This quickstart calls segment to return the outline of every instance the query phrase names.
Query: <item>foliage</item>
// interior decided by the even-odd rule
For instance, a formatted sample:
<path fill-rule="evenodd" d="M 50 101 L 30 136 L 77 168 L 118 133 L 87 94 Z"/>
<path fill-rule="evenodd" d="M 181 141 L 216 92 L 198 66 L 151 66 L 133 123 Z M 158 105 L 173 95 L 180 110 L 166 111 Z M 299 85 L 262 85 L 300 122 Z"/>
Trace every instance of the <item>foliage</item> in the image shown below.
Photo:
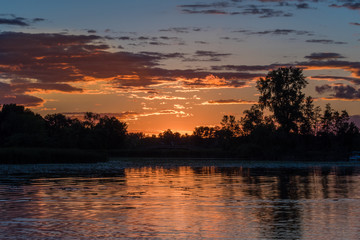
<path fill-rule="evenodd" d="M 99 122 L 94 126 L 94 132 L 100 148 L 117 148 L 121 147 L 124 143 L 127 130 L 127 124 L 118 120 L 117 118 L 113 117 L 104 116 L 104 117 L 99 118 Z"/>
<path fill-rule="evenodd" d="M 229 115 L 224 115 L 222 120 L 220 124 L 221 124 L 221 130 L 219 131 L 217 131 L 217 135 L 221 137 L 222 138 L 227 138 L 236 137 L 240 135 L 241 134 L 241 130 L 238 121 L 236 121 L 235 116 Z"/>
<path fill-rule="evenodd" d="M 180 141 L 180 137 L 181 137 L 180 133 L 176 132 L 173 132 L 169 129 L 168 129 L 162 133 L 159 134 L 159 138 L 160 138 L 163 144 L 170 145 L 178 144 Z"/>
<path fill-rule="evenodd" d="M 71 118 L 59 113 L 46 115 L 44 118 L 38 114 L 34 113 L 30 110 L 14 104 L 4 104 L 0 112 L 0 146 L 5 147 L 36 147 L 69 148 L 109 149 L 114 148 L 119 148 L 123 146 L 127 135 L 127 124 L 118 120 L 114 117 L 107 117 L 109 116 L 100 117 L 100 115 L 89 112 L 85 114 L 83 122 L 75 118 Z"/>
<path fill-rule="evenodd" d="M 215 132 L 219 130 L 218 128 L 214 127 L 202 126 L 198 126 L 200 127 L 196 127 L 193 132 L 193 136 L 198 137 L 203 139 L 214 138 L 215 136 Z"/>
<path fill-rule="evenodd" d="M 304 135 L 311 135 L 316 134 L 318 127 L 318 126 L 320 119 L 320 114 L 321 110 L 319 106 L 316 107 L 314 106 L 312 97 L 308 96 L 305 100 L 305 102 L 302 107 L 302 118 L 300 121 L 300 133 Z"/>
<path fill-rule="evenodd" d="M 305 95 L 301 90 L 306 86 L 307 82 L 303 74 L 301 69 L 289 67 L 291 68 L 281 68 L 269 72 L 265 78 L 260 78 L 256 86 L 260 93 L 259 104 L 262 108 L 267 108 L 272 111 L 277 122 L 284 131 L 298 133 L 298 124 L 303 117 L 302 111 Z"/>
<path fill-rule="evenodd" d="M 45 141 L 46 137 L 46 133 L 45 124 L 42 117 L 38 114 L 34 113 L 28 109 L 26 109 L 22 106 L 20 106 L 13 104 L 3 105 L 0 115 L 0 144 L 3 146 L 30 146 L 32 147 L 39 146 Z"/>

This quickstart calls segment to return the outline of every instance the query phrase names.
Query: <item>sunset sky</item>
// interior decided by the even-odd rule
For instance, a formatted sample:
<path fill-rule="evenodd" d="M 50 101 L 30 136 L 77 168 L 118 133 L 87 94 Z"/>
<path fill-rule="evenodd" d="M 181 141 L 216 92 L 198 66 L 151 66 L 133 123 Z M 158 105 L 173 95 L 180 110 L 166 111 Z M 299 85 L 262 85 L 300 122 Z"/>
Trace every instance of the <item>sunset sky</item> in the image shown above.
<path fill-rule="evenodd" d="M 255 82 L 270 70 L 283 66 L 297 66 L 303 68 L 309 82 L 305 92 L 315 98 L 316 104 L 322 107 L 329 101 L 336 110 L 346 109 L 350 115 L 360 115 L 360 0 L 314 0 L 290 1 L 268 0 L 217 0 L 77 0 L 50 1 L 46 0 L 13 0 L 1 2 L 0 18 L 0 104 L 11 103 L 22 104 L 43 116 L 50 113 L 63 113 L 69 116 L 79 116 L 88 111 L 114 116 L 128 123 L 129 131 L 142 131 L 146 133 L 158 133 L 169 128 L 175 131 L 190 132 L 198 125 L 218 125 L 223 115 L 233 114 L 239 119 L 244 111 L 258 100 Z"/>

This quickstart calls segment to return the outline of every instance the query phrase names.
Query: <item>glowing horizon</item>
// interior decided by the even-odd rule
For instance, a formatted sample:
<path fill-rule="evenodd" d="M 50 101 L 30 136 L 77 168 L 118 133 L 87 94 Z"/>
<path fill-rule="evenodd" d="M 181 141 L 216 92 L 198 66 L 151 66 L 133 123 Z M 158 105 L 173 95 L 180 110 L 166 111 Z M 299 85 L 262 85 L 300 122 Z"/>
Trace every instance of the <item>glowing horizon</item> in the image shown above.
<path fill-rule="evenodd" d="M 201 2 L 192 0 L 161 1 L 157 0 L 120 1 L 110 0 L 103 3 L 91 0 L 74 2 L 69 0 L 53 2 L 38 0 L 31 4 L 24 0 L 3 3 L 0 15 L 0 50 L 2 54 L 0 61 L 0 104 L 13 103 L 21 104 L 42 115 L 54 113 L 74 113 L 92 112 L 111 115 L 127 123 L 131 132 L 158 133 L 169 129 L 183 133 L 191 133 L 195 127 L 203 125 L 218 125 L 223 115 L 234 115 L 237 119 L 258 99 L 255 83 L 258 78 L 266 75 L 269 70 L 284 66 L 296 66 L 302 68 L 309 83 L 304 92 L 316 99 L 316 104 L 322 107 L 329 101 L 336 110 L 345 109 L 356 118 L 360 113 L 360 63 L 358 57 L 360 53 L 360 38 L 359 5 L 351 1 L 324 0 L 264 1 L 236 1 L 230 0 Z"/>

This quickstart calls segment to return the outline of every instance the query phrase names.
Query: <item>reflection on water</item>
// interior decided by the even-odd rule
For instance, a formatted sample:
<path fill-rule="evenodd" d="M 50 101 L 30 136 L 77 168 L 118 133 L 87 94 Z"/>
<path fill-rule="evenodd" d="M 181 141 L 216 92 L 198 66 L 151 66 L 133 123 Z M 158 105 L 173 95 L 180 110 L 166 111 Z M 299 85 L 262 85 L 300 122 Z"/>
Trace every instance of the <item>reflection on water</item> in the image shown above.
<path fill-rule="evenodd" d="M 120 169 L 111 175 L 87 174 L 80 177 L 65 177 L 59 174 L 52 178 L 49 174 L 31 175 L 8 175 L 0 178 L 0 239 L 86 239 L 147 238 L 174 239 L 193 238 L 292 239 L 360 239 L 360 171 L 358 167 L 348 168 L 316 168 L 312 167 L 291 169 L 275 168 L 263 168 L 177 167 L 171 168 L 153 167 Z"/>

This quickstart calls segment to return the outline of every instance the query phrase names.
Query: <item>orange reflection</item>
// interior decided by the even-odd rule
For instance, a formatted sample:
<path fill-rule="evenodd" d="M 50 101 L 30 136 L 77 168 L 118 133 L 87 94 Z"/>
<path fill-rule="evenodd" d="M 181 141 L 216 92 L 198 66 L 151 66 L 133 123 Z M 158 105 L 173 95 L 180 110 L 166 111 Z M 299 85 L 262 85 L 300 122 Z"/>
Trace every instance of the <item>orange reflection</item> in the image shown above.
<path fill-rule="evenodd" d="M 16 230 L 20 223 L 22 231 L 30 231 L 33 238 L 42 238 L 45 231 L 48 237 L 91 238 L 192 238 L 275 238 L 281 236 L 291 238 L 314 238 L 314 233 L 323 238 L 334 236 L 340 239 L 356 237 L 356 228 L 360 227 L 358 204 L 360 189 L 360 176 L 342 175 L 340 169 L 334 168 L 325 171 L 321 168 L 310 168 L 305 171 L 294 172 L 270 169 L 230 168 L 204 167 L 200 168 L 184 167 L 170 168 L 156 167 L 125 168 L 112 177 L 78 177 L 33 179 L 29 185 L 24 185 L 14 194 L 12 189 L 5 194 L 8 198 L 15 198 L 7 205 L 1 205 L 2 219 L 7 222 L 15 221 L 14 227 L 10 224 L 7 231 Z M 4 216 L 10 217 L 4 220 Z"/>

